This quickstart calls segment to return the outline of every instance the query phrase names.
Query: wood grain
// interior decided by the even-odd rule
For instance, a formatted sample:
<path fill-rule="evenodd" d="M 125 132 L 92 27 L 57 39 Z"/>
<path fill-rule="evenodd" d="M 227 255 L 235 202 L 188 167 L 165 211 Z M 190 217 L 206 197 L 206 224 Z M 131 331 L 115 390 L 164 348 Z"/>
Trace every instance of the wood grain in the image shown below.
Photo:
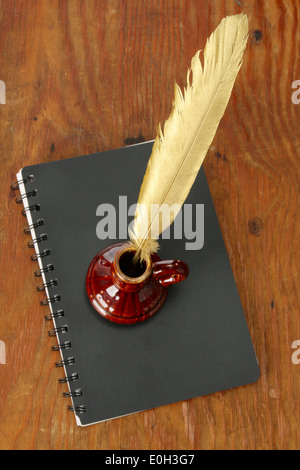
<path fill-rule="evenodd" d="M 0 339 L 6 344 L 6 364 L 0 364 L 0 449 L 255 449 L 300 449 L 300 366 L 292 362 L 292 342 L 300 339 L 299 238 L 300 134 L 299 130 L 300 106 L 292 103 L 292 82 L 300 79 L 300 1 L 166 0 L 0 0 L 0 78 L 6 85 L 6 104 L 0 104 L 0 135 L 1 231 Z M 250 35 L 244 63 L 228 108 L 205 162 L 205 168 L 252 338 L 261 367 L 261 377 L 256 384 L 155 409 L 85 428 L 78 428 L 61 395 L 64 386 L 57 382 L 62 373 L 53 366 L 58 357 L 50 351 L 54 339 L 49 338 L 35 289 L 36 284 L 23 230 L 24 220 L 9 188 L 21 166 L 71 157 L 123 146 L 127 142 L 155 138 L 158 123 L 163 122 L 170 112 L 175 79 L 183 87 L 191 57 L 200 48 L 223 17 L 242 11 L 249 15 Z"/>

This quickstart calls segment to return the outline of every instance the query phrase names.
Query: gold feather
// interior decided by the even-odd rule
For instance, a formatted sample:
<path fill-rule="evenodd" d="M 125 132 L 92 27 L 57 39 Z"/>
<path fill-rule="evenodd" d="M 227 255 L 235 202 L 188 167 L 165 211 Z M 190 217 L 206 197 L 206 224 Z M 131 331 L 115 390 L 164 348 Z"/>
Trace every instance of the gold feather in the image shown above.
<path fill-rule="evenodd" d="M 159 248 L 157 240 L 161 233 L 172 224 L 188 195 L 214 137 L 231 95 L 235 80 L 242 64 L 242 60 L 248 37 L 248 20 L 246 15 L 240 14 L 224 18 L 215 31 L 208 40 L 204 50 L 204 62 L 203 67 L 200 58 L 200 50 L 196 53 L 191 62 L 191 66 L 187 74 L 187 86 L 182 94 L 180 87 L 175 83 L 175 94 L 172 111 L 162 130 L 160 126 L 145 173 L 138 200 L 137 207 L 132 227 L 129 231 L 131 245 L 137 252 L 135 258 L 146 259 Z"/>

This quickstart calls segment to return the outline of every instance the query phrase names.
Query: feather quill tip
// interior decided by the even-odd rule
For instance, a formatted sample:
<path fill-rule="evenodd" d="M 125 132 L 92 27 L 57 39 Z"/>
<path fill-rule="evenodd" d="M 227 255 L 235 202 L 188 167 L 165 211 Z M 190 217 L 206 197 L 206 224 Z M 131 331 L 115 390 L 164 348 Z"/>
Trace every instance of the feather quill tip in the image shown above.
<path fill-rule="evenodd" d="M 134 251 L 136 251 L 136 253 L 134 257 L 134 262 L 140 260 L 140 262 L 144 261 L 148 261 L 150 258 L 152 253 L 156 253 L 159 249 L 159 244 L 157 240 L 151 239 L 147 240 L 147 243 L 142 243 L 142 240 L 135 236 L 135 234 L 131 231 L 129 231 L 130 237 L 130 239 L 129 244 Z"/>

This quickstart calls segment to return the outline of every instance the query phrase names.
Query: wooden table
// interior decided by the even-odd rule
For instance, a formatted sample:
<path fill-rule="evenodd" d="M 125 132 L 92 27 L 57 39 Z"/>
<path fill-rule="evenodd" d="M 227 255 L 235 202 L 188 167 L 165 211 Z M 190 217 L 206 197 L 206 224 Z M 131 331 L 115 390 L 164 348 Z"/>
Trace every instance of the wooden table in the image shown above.
<path fill-rule="evenodd" d="M 6 364 L 0 365 L 0 449 L 168 449 L 297 449 L 300 445 L 300 351 L 291 347 L 300 339 L 299 238 L 300 231 L 299 202 L 300 174 L 300 108 L 293 82 L 300 79 L 300 1 L 248 0 L 35 0 L 0 0 L 0 79 L 6 85 L 6 99 L 0 97 L 1 223 L 1 249 L 0 338 L 6 345 Z M 171 108 L 174 80 L 184 87 L 187 69 L 194 53 L 205 45 L 206 39 L 224 16 L 242 11 L 250 17 L 250 36 L 243 66 L 236 83 L 231 101 L 205 161 L 205 168 L 255 349 L 261 366 L 261 377 L 256 384 L 167 406 L 84 428 L 78 428 L 61 395 L 63 386 L 57 382 L 62 373 L 54 367 L 53 338 L 49 338 L 35 289 L 36 284 L 23 230 L 24 220 L 9 188 L 17 171 L 23 166 L 116 148 L 137 141 L 154 139 L 158 123 L 166 120 Z"/>

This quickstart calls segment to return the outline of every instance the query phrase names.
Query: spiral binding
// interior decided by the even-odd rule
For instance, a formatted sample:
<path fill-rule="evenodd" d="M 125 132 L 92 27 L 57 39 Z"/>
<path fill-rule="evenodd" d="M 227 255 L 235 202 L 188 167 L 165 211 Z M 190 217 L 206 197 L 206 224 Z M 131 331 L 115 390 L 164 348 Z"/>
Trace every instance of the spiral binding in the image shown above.
<path fill-rule="evenodd" d="M 68 328 L 67 325 L 64 326 L 56 328 L 53 329 L 48 331 L 48 336 L 55 337 L 58 332 L 64 333 L 68 332 Z"/>
<path fill-rule="evenodd" d="M 26 184 L 26 183 L 34 181 L 34 176 L 32 175 L 28 175 L 26 178 L 19 180 L 10 186 L 10 189 L 13 191 L 15 191 L 19 189 L 20 188 L 20 184 Z"/>
<path fill-rule="evenodd" d="M 67 407 L 68 411 L 71 411 L 81 413 L 85 413 L 86 411 L 86 406 L 84 405 L 81 405 L 77 406 L 69 406 Z"/>
<path fill-rule="evenodd" d="M 38 221 L 37 219 L 37 222 L 28 226 L 24 229 L 25 234 L 30 234 L 32 228 L 33 229 L 34 229 L 40 226 L 43 226 L 44 225 L 44 221 L 43 219 L 39 219 Z"/>
<path fill-rule="evenodd" d="M 31 211 L 35 211 L 36 212 L 40 211 L 40 205 L 38 204 L 34 204 L 36 205 L 28 206 L 27 208 L 23 208 L 22 211 L 22 215 L 25 217 L 27 217 L 27 212 Z"/>
<path fill-rule="evenodd" d="M 42 285 L 37 286 L 37 291 L 43 291 L 47 289 L 49 287 L 57 286 L 58 284 L 58 283 L 57 279 L 53 279 L 49 281 L 49 282 L 41 284 Z"/>
<path fill-rule="evenodd" d="M 41 306 L 53 306 L 53 304 L 61 301 L 60 294 L 49 295 L 47 290 L 59 285 L 57 278 L 54 278 L 49 281 L 41 284 L 36 288 L 38 292 L 46 291 L 48 297 L 40 301 Z M 34 175 L 29 175 L 11 185 L 10 188 L 13 192 L 19 190 L 21 185 L 32 183 L 35 179 Z M 39 194 L 36 188 L 15 198 L 15 203 L 24 205 L 25 199 L 34 198 Z M 57 318 L 62 318 L 66 315 L 63 309 L 59 309 L 52 313 L 52 311 L 44 316 L 45 321 L 53 321 Z M 44 274 L 55 270 L 54 265 L 49 263 L 34 272 L 34 277 L 43 277 Z M 27 243 L 28 248 L 32 248 L 48 239 L 47 234 L 43 233 Z M 50 248 L 46 248 L 30 257 L 32 261 L 39 261 L 43 258 L 47 258 L 51 253 Z M 68 324 L 48 330 L 48 335 L 53 338 L 59 333 L 63 334 L 68 332 Z M 26 217 L 29 212 L 39 212 L 41 209 L 40 204 L 36 203 L 22 208 L 22 215 Z M 33 229 L 44 226 L 44 220 L 41 218 L 24 228 L 24 232 L 29 235 Z M 59 351 L 71 349 L 72 347 L 71 341 L 65 341 L 51 347 L 51 351 Z M 58 383 L 69 383 L 80 379 L 76 371 L 70 375 L 58 379 Z M 75 365 L 75 358 L 71 356 L 66 359 L 56 362 L 55 367 L 60 368 L 69 365 Z M 67 398 L 80 397 L 83 395 L 81 388 L 74 391 L 63 392 L 62 395 Z M 86 413 L 86 405 L 73 405 L 66 408 L 76 413 Z"/>
<path fill-rule="evenodd" d="M 68 411 L 71 411 L 81 413 L 85 413 L 86 411 L 86 406 L 84 405 L 81 405 L 77 406 L 69 406 L 67 407 Z"/>
<path fill-rule="evenodd" d="M 52 297 L 44 299 L 40 301 L 40 304 L 43 306 L 49 305 L 56 302 L 60 302 L 61 300 L 61 296 L 58 294 L 55 295 L 51 298 Z"/>
<path fill-rule="evenodd" d="M 75 363 L 75 361 L 74 357 L 71 357 L 65 360 L 59 361 L 55 363 L 55 367 L 60 368 L 60 367 L 64 367 L 66 365 L 70 365 Z"/>
<path fill-rule="evenodd" d="M 57 382 L 61 383 L 65 383 L 70 382 L 76 380 L 80 379 L 79 378 L 78 373 L 74 373 L 70 376 L 66 376 L 57 380 L 59 381 Z"/>
<path fill-rule="evenodd" d="M 65 349 L 70 349 L 71 347 L 71 342 L 69 341 L 67 341 L 63 343 L 60 343 L 51 347 L 51 350 L 54 351 L 59 351 Z"/>
<path fill-rule="evenodd" d="M 42 275 L 43 274 L 54 270 L 54 266 L 51 264 L 48 265 L 44 268 L 38 270 L 34 272 L 34 276 L 37 277 L 41 277 Z"/>
<path fill-rule="evenodd" d="M 83 390 L 79 389 L 72 392 L 64 392 L 63 395 L 65 397 L 77 397 L 82 396 L 82 391 Z"/>
<path fill-rule="evenodd" d="M 54 313 L 50 313 L 44 316 L 45 321 L 50 321 L 54 319 L 55 318 L 59 318 L 64 317 L 64 311 L 61 309 Z"/>
<path fill-rule="evenodd" d="M 26 198 L 28 199 L 30 197 L 35 197 L 37 194 L 37 190 L 32 190 L 34 191 L 29 192 L 24 195 L 17 197 L 15 201 L 18 204 L 22 204 L 24 199 Z"/>
<path fill-rule="evenodd" d="M 33 255 L 31 256 L 31 260 L 34 261 L 39 260 L 37 259 L 42 258 L 50 255 L 51 253 L 52 252 L 48 249 L 45 249 L 45 250 L 38 254 Z"/>
<path fill-rule="evenodd" d="M 41 243 L 39 242 L 47 240 L 47 234 L 42 234 L 41 236 L 27 243 L 27 246 L 30 248 L 34 248 L 34 244 L 37 243 Z"/>

